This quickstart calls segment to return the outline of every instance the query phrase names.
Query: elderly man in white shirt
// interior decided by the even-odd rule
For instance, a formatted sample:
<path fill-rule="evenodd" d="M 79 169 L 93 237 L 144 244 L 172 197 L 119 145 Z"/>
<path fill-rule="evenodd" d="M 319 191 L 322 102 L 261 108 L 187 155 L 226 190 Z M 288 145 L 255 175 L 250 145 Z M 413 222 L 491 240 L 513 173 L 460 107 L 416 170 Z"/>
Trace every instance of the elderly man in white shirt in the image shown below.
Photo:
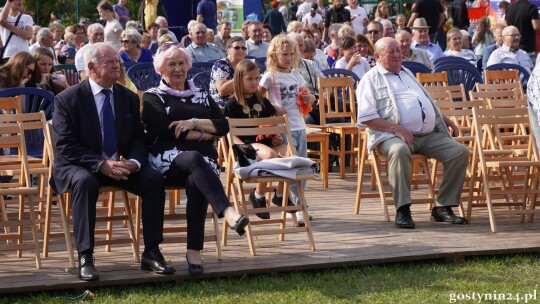
<path fill-rule="evenodd" d="M 503 45 L 499 48 L 493 51 L 490 56 L 487 62 L 487 66 L 488 66 L 500 63 L 509 63 L 519 65 L 525 68 L 530 73 L 534 65 L 533 64 L 531 59 L 527 53 L 523 50 L 519 48 L 519 44 L 521 36 L 517 27 L 513 26 L 506 26 L 502 32 L 503 40 Z"/>
<path fill-rule="evenodd" d="M 88 46 L 92 44 L 100 42 L 104 42 L 104 29 L 102 25 L 98 23 L 95 23 L 88 26 L 87 30 L 89 43 L 79 49 L 76 54 L 75 59 L 75 64 L 76 68 L 79 73 L 81 81 L 86 78 L 86 68 L 84 64 L 84 54 Z"/>
<path fill-rule="evenodd" d="M 376 66 L 364 75 L 356 91 L 358 106 L 358 124 L 367 126 L 368 140 L 367 147 L 370 151 L 375 150 L 387 158 L 388 177 L 397 211 L 395 221 L 396 227 L 410 229 L 416 228 L 409 209 L 412 202 L 410 194 L 412 162 L 411 155 L 417 153 L 436 159 L 444 164 L 442 181 L 436 202 L 431 213 L 431 220 L 437 222 L 447 222 L 453 224 L 465 224 L 467 220 L 452 213 L 452 207 L 458 206 L 469 159 L 469 149 L 453 139 L 448 129 L 452 129 L 452 135 L 457 136 L 458 128 L 451 120 L 445 117 L 423 87 L 408 70 L 402 68 L 402 57 L 400 45 L 394 38 L 383 37 L 375 45 Z"/>
<path fill-rule="evenodd" d="M 53 57 L 53 65 L 57 65 L 58 63 L 56 59 L 55 53 L 53 48 L 54 44 L 53 35 L 51 31 L 47 28 L 41 28 L 38 32 L 36 36 L 37 41 L 33 44 L 29 46 L 29 50 L 31 54 L 32 52 L 38 48 L 46 48 L 50 50 Z"/>

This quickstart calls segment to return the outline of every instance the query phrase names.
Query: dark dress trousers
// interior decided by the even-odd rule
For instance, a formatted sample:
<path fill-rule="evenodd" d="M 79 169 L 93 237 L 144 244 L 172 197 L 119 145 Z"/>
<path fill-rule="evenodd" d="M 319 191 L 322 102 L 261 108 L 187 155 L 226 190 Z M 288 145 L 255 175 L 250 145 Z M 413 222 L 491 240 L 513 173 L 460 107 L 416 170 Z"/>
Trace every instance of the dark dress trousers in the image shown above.
<path fill-rule="evenodd" d="M 144 229 L 143 235 L 145 244 L 159 244 L 163 237 L 164 190 L 162 174 L 146 165 L 148 152 L 144 140 L 144 133 L 140 117 L 138 96 L 121 85 L 115 84 L 113 88 L 114 110 L 118 155 L 128 159 L 136 159 L 141 165 L 141 169 L 129 175 L 127 180 L 117 181 L 98 172 L 99 165 L 104 159 L 102 155 L 102 134 L 96 105 L 89 82 L 88 80 L 65 90 L 56 96 L 53 118 L 53 135 L 57 151 L 51 184 L 57 193 L 64 193 L 71 187 L 74 229 L 78 252 L 93 250 L 96 207 L 100 186 L 117 186 L 142 197 L 142 218 Z"/>

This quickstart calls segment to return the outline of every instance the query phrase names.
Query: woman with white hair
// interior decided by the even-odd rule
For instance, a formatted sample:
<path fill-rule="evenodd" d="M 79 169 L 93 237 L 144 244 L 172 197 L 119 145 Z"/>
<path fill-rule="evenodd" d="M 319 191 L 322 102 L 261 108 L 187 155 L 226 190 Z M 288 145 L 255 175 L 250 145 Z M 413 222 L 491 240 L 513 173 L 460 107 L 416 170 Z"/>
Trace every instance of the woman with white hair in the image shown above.
<path fill-rule="evenodd" d="M 187 215 L 187 251 L 186 256 L 189 274 L 195 274 L 203 272 L 200 252 L 203 248 L 204 240 L 204 227 L 208 203 L 219 217 L 224 217 L 230 227 L 240 235 L 244 235 L 249 219 L 239 214 L 231 205 L 224 191 L 218 175 L 220 170 L 217 161 L 217 152 L 214 146 L 214 138 L 226 135 L 229 130 L 228 123 L 218 106 L 205 90 L 195 87 L 193 81 L 187 79 L 188 71 L 191 67 L 192 60 L 189 52 L 178 44 L 169 42 L 162 45 L 154 60 L 154 69 L 163 77 L 159 87 L 148 90 L 143 96 L 142 120 L 146 127 L 148 143 L 150 143 L 149 164 L 160 171 L 164 176 L 166 185 L 185 186 L 187 201 L 186 209 Z"/>
<path fill-rule="evenodd" d="M 136 29 L 130 28 L 126 28 L 123 32 L 121 36 L 121 42 L 122 46 L 121 50 L 119 54 L 125 64 L 127 62 L 134 63 L 153 62 L 153 55 L 151 51 L 147 49 L 141 47 L 142 36 Z"/>

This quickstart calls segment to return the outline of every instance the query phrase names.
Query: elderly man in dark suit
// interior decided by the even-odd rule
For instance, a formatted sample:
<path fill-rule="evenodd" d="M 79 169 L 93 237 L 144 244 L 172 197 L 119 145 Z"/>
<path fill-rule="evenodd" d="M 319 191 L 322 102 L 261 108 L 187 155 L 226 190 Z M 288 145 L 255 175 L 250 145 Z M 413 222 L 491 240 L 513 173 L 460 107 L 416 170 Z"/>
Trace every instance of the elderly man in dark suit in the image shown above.
<path fill-rule="evenodd" d="M 55 98 L 55 110 L 53 118 L 54 139 L 57 150 L 52 183 L 57 193 L 63 193 L 71 187 L 74 230 L 79 258 L 79 279 L 88 281 L 100 279 L 93 262 L 94 234 L 96 212 L 95 208 L 100 186 L 118 186 L 142 197 L 142 215 L 145 249 L 142 254 L 141 269 L 163 274 L 172 274 L 175 269 L 167 265 L 158 247 L 163 237 L 164 189 L 162 174 L 146 165 L 147 149 L 143 139 L 144 133 L 140 118 L 138 96 L 115 82 L 120 78 L 120 58 L 113 48 L 104 43 L 95 43 L 85 53 L 85 65 L 88 79 L 64 91 Z"/>

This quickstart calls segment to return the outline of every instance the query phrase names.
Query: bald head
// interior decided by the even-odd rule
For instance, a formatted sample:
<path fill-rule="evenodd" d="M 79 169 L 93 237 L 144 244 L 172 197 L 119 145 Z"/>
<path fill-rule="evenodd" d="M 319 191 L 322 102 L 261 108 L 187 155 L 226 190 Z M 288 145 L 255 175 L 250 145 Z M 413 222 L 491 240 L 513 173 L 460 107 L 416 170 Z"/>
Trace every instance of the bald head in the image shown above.
<path fill-rule="evenodd" d="M 399 43 L 394 38 L 388 37 L 383 37 L 376 42 L 374 47 L 375 51 L 374 56 L 378 64 L 388 71 L 392 72 L 397 73 L 401 70 L 402 56 L 401 49 Z"/>

